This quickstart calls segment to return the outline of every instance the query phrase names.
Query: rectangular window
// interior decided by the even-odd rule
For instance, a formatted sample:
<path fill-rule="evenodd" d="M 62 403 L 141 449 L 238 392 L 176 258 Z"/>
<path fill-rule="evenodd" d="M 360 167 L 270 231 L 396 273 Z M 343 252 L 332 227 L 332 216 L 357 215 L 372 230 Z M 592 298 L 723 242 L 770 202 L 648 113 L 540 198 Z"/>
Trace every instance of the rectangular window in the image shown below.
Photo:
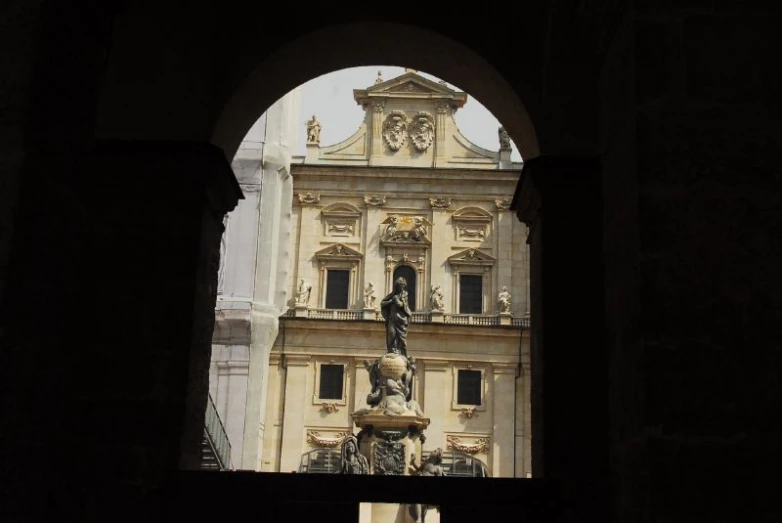
<path fill-rule="evenodd" d="M 325 308 L 330 309 L 348 309 L 349 282 L 350 270 L 333 270 L 331 269 L 327 271 L 327 278 Z"/>
<path fill-rule="evenodd" d="M 482 275 L 460 274 L 459 307 L 460 314 L 482 314 Z"/>
<path fill-rule="evenodd" d="M 336 364 L 322 364 L 320 367 L 319 390 L 319 399 L 324 400 L 341 400 L 343 397 L 343 386 L 344 366 Z"/>
<path fill-rule="evenodd" d="M 458 370 L 457 403 L 461 405 L 470 405 L 481 406 L 481 400 L 482 372 L 474 370 L 462 370 Z"/>

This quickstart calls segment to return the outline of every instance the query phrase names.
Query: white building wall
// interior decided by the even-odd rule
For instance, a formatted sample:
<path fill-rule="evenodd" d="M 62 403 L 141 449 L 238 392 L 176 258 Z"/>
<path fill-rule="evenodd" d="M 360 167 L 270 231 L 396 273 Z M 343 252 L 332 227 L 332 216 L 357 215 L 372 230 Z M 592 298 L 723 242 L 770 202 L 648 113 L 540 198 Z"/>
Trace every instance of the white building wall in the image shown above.
<path fill-rule="evenodd" d="M 245 197 L 227 217 L 221 259 L 215 333 L 210 379 L 210 390 L 231 442 L 233 466 L 237 469 L 260 470 L 260 450 L 263 445 L 264 423 L 269 353 L 279 328 L 279 317 L 285 310 L 290 279 L 288 273 L 291 225 L 291 189 L 290 164 L 297 140 L 296 131 L 300 126 L 300 91 L 296 89 L 278 100 L 251 127 L 232 161 L 232 165 Z"/>

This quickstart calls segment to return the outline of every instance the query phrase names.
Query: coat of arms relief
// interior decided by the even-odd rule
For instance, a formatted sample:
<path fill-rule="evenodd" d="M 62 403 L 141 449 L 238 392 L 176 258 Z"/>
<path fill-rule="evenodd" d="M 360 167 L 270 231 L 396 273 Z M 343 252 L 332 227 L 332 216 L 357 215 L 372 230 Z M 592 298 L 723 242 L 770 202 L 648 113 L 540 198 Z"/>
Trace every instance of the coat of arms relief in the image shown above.
<path fill-rule="evenodd" d="M 430 113 L 423 111 L 417 113 L 413 118 L 411 124 L 403 111 L 396 110 L 390 113 L 386 118 L 383 124 L 382 131 L 382 135 L 389 148 L 395 152 L 401 149 L 404 145 L 409 137 L 412 143 L 417 150 L 422 152 L 427 150 L 433 143 L 435 136 L 435 122 L 434 118 Z"/>
<path fill-rule="evenodd" d="M 435 125 L 433 116 L 427 112 L 418 112 L 414 118 L 410 130 L 411 141 L 417 150 L 422 152 L 428 149 L 433 142 L 435 134 Z"/>
<path fill-rule="evenodd" d="M 389 147 L 393 151 L 398 151 L 405 143 L 407 139 L 407 132 L 408 124 L 406 115 L 401 111 L 394 111 L 386 117 L 383 126 L 382 135 Z"/>

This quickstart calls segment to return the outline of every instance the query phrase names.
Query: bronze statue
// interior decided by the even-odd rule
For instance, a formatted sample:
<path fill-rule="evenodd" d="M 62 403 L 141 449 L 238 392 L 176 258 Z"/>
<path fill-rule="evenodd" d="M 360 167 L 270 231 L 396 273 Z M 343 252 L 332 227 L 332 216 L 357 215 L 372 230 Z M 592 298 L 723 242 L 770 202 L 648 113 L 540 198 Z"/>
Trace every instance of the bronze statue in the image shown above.
<path fill-rule="evenodd" d="M 406 339 L 409 322 L 411 317 L 411 313 L 408 302 L 408 294 L 406 288 L 406 281 L 403 277 L 399 277 L 394 283 L 394 290 L 381 300 L 381 313 L 385 321 L 387 336 L 387 352 L 392 352 L 407 357 L 407 343 Z"/>

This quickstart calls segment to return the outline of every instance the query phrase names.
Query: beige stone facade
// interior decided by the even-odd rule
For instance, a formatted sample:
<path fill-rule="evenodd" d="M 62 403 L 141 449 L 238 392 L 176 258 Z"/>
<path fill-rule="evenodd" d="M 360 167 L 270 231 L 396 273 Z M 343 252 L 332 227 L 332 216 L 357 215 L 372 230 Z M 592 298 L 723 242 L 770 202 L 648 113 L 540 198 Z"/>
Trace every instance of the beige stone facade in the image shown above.
<path fill-rule="evenodd" d="M 408 354 L 418 362 L 413 395 L 431 422 L 427 429 L 425 449 L 443 448 L 467 453 L 483 461 L 493 477 L 527 477 L 530 472 L 529 406 L 528 277 L 524 227 L 507 209 L 520 174 L 520 165 L 510 163 L 510 146 L 499 129 L 497 152 L 472 145 L 460 132 L 452 114 L 467 102 L 467 95 L 411 72 L 353 93 L 366 112 L 365 121 L 354 135 L 334 146 L 319 145 L 320 122 L 314 117 L 308 121 L 306 158 L 292 163 L 293 201 L 291 230 L 290 303 L 271 353 L 260 470 L 290 472 L 298 469 L 302 454 L 316 448 L 337 446 L 345 434 L 356 431 L 350 414 L 366 406 L 370 383 L 364 360 L 372 361 L 385 353 L 385 332 L 378 306 L 399 275 L 408 279 L 413 316 L 408 335 Z M 320 397 L 323 366 L 341 366 L 341 393 Z M 470 376 L 470 403 L 460 403 L 460 385 Z"/>

